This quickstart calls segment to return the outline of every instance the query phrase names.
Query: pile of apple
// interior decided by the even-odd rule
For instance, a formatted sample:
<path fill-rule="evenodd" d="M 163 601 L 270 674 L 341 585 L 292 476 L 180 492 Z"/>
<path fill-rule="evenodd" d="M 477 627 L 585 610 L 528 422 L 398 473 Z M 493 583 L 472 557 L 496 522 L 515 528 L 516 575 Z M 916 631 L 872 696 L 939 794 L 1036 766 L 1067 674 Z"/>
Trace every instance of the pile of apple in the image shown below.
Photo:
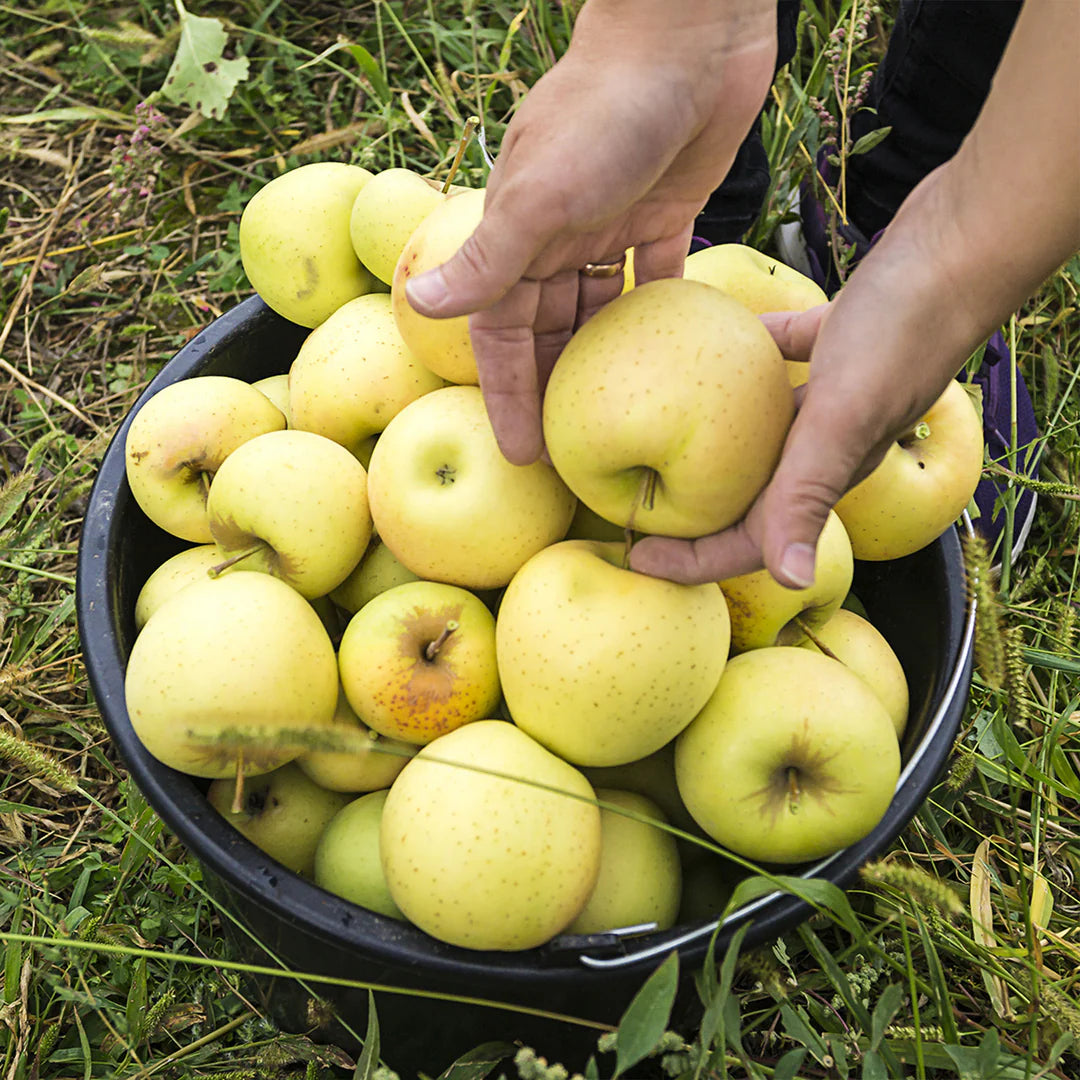
<path fill-rule="evenodd" d="M 404 282 L 449 257 L 479 222 L 483 191 L 441 191 L 411 172 L 316 163 L 282 174 L 253 197 L 240 222 L 240 252 L 251 283 L 271 308 L 310 330 L 287 374 L 255 383 L 200 375 L 161 389 L 133 418 L 125 446 L 129 487 L 150 520 L 192 545 L 157 569 L 140 592 L 125 694 L 134 731 L 156 759 L 210 783 L 209 801 L 265 851 L 328 890 L 464 948 L 530 949 L 563 932 L 594 932 L 708 915 L 718 909 L 715 856 L 703 860 L 695 835 L 757 863 L 800 864 L 856 842 L 879 822 L 894 795 L 909 700 L 903 670 L 882 635 L 850 607 L 853 558 L 892 559 L 933 541 L 966 506 L 982 469 L 981 425 L 958 385 L 836 509 L 819 541 L 816 584 L 806 590 L 780 588 L 764 570 L 718 583 L 683 586 L 626 569 L 628 538 L 643 532 L 696 538 L 737 522 L 771 475 L 795 410 L 793 389 L 806 375 L 786 365 L 756 313 L 813 306 L 825 297 L 801 275 L 737 244 L 691 255 L 685 278 L 628 288 L 575 334 L 554 368 L 543 404 L 548 462 L 515 467 L 501 456 L 486 415 L 464 319 L 428 320 L 408 307 Z"/>

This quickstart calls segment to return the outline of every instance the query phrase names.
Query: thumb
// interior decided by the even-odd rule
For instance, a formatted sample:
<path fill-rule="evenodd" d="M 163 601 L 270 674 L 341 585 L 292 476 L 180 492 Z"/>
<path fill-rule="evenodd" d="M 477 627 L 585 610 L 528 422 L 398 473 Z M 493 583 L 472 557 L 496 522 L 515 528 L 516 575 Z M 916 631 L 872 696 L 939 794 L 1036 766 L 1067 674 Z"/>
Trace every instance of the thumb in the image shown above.
<path fill-rule="evenodd" d="M 859 413 L 830 394 L 808 392 L 786 439 L 783 455 L 764 494 L 753 509 L 763 562 L 773 577 L 783 586 L 803 588 L 813 584 L 817 541 L 830 512 L 847 490 L 878 464 L 889 442 L 877 431 L 860 430 L 852 420 Z"/>
<path fill-rule="evenodd" d="M 447 318 L 486 309 L 498 302 L 523 275 L 548 238 L 524 214 L 508 215 L 502 208 L 506 200 L 497 199 L 485 204 L 484 215 L 476 229 L 448 261 L 410 280 L 406 285 L 406 295 L 411 306 L 422 315 L 434 318 Z"/>

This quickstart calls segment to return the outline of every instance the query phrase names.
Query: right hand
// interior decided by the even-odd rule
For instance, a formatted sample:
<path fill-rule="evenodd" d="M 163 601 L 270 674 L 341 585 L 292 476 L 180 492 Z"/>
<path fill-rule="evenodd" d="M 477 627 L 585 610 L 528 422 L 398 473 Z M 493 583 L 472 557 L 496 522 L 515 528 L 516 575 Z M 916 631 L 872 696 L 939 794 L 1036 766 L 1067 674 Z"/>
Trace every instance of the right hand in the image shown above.
<path fill-rule="evenodd" d="M 484 397 L 497 440 L 509 461 L 527 465 L 543 452 L 539 403 L 553 364 L 574 330 L 621 291 L 624 277 L 592 278 L 578 272 L 587 263 L 614 262 L 633 246 L 636 283 L 681 275 L 694 219 L 725 174 L 764 101 L 773 73 L 776 45 L 774 5 L 758 0 L 683 0 L 671 6 L 652 0 L 592 0 L 581 10 L 568 53 L 531 90 L 510 125 L 488 184 L 483 221 L 453 259 L 408 284 L 411 306 L 433 318 L 471 313 L 470 330 Z"/>

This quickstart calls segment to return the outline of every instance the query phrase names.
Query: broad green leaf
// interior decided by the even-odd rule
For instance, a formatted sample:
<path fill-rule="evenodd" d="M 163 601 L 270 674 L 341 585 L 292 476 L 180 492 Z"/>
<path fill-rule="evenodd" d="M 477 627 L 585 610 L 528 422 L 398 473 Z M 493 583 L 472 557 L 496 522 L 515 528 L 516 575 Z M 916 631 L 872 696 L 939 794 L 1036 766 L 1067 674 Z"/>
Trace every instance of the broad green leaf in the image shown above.
<path fill-rule="evenodd" d="M 798 1071 L 804 1060 L 806 1055 L 805 1049 L 793 1049 L 784 1054 L 777 1063 L 772 1074 L 774 1080 L 796 1080 Z"/>
<path fill-rule="evenodd" d="M 372 1080 L 379 1066 L 380 1050 L 379 1026 L 376 1005 L 373 992 L 368 989 L 368 1014 L 366 1031 L 362 1050 L 352 1080 Z"/>
<path fill-rule="evenodd" d="M 645 1058 L 656 1046 L 667 1027 L 678 986 L 679 964 L 677 951 L 672 951 L 664 961 L 649 977 L 634 997 L 621 1018 L 616 1037 L 616 1068 L 612 1080 Z"/>
<path fill-rule="evenodd" d="M 375 59 L 365 47 L 359 44 L 351 43 L 347 48 L 370 83 L 376 95 L 383 104 L 388 103 L 392 97 L 388 84 L 382 71 Z"/>
<path fill-rule="evenodd" d="M 888 1073 L 882 1059 L 876 1051 L 871 1050 L 866 1053 L 863 1060 L 862 1080 L 888 1080 Z"/>
<path fill-rule="evenodd" d="M 708 1051 L 715 1041 L 719 1043 L 721 1051 L 725 1050 L 727 1037 L 725 1008 L 733 980 L 735 967 L 743 940 L 750 924 L 746 923 L 737 930 L 733 937 L 722 962 L 719 979 L 712 996 L 707 1005 L 700 1027 L 700 1038 L 703 1051 Z M 711 946 L 707 961 L 712 959 Z"/>
<path fill-rule="evenodd" d="M 180 36 L 178 48 L 162 88 L 162 93 L 173 102 L 190 106 L 209 118 L 220 119 L 224 116 L 228 102 L 237 84 L 247 78 L 249 64 L 246 56 L 228 60 L 223 56 L 228 37 L 219 19 L 190 15 L 179 0 L 174 0 L 180 19 Z"/>
<path fill-rule="evenodd" d="M 136 1046 L 144 1037 L 147 1004 L 148 998 L 147 985 L 146 958 L 141 956 L 135 963 L 126 1002 L 126 1015 L 128 1036 Z"/>
<path fill-rule="evenodd" d="M 515 1054 L 517 1047 L 510 1043 L 499 1041 L 492 1041 L 478 1046 L 461 1056 L 440 1075 L 439 1080 L 485 1080 L 501 1061 Z"/>
<path fill-rule="evenodd" d="M 800 1007 L 794 1008 L 786 1004 L 781 1004 L 780 1009 L 784 1029 L 787 1035 L 795 1041 L 806 1047 L 820 1063 L 824 1063 L 825 1059 L 829 1056 L 827 1048 L 822 1038 L 812 1028 L 805 1013 Z"/>
<path fill-rule="evenodd" d="M 823 878 L 805 878 L 783 875 L 773 877 L 753 876 L 740 881 L 733 892 L 724 914 L 736 911 L 745 904 L 776 891 L 791 893 L 813 907 L 826 910 L 859 942 L 865 941 L 866 933 L 856 917 L 844 892 L 835 884 Z"/>
<path fill-rule="evenodd" d="M 891 983 L 883 990 L 873 1011 L 871 1023 L 871 1038 L 870 1047 L 871 1051 L 876 1051 L 881 1044 L 885 1031 L 897 1013 L 903 1001 L 905 994 L 905 988 L 900 983 Z"/>
<path fill-rule="evenodd" d="M 891 126 L 885 126 L 869 132 L 858 139 L 849 152 L 849 156 L 865 154 L 882 142 L 891 132 Z"/>

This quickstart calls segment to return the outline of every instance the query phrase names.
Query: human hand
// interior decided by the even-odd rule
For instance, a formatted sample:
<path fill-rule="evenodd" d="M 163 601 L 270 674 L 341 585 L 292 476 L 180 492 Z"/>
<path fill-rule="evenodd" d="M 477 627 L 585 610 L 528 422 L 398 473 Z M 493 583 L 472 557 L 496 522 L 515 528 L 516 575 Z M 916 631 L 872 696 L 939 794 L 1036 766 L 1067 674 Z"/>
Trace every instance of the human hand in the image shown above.
<path fill-rule="evenodd" d="M 777 581 L 790 587 L 805 587 L 813 582 L 816 542 L 829 512 L 845 492 L 873 470 L 895 439 L 909 430 L 941 394 L 974 346 L 969 326 L 956 317 L 955 306 L 924 291 L 934 274 L 920 274 L 897 251 L 873 253 L 832 303 L 801 313 L 775 313 L 761 316 L 786 359 L 810 363 L 808 383 L 796 392 L 797 412 L 774 475 L 741 522 L 726 530 L 694 541 L 648 536 L 634 546 L 629 563 L 634 570 L 689 583 L 721 580 L 766 567 Z M 920 281 L 905 296 L 894 289 L 907 272 Z"/>
<path fill-rule="evenodd" d="M 533 87 L 510 125 L 487 186 L 484 218 L 474 234 L 451 261 L 408 284 L 409 303 L 424 315 L 443 318 L 471 312 L 470 330 L 483 392 L 496 438 L 509 461 L 526 465 L 543 452 L 539 402 L 554 362 L 575 329 L 622 290 L 623 276 L 589 277 L 578 272 L 587 263 L 611 263 L 633 246 L 636 283 L 680 275 L 694 219 L 724 175 L 763 102 L 772 78 L 776 45 L 774 6 L 761 0 L 683 0 L 676 6 L 649 0 L 591 0 L 581 11 L 568 53 Z"/>

